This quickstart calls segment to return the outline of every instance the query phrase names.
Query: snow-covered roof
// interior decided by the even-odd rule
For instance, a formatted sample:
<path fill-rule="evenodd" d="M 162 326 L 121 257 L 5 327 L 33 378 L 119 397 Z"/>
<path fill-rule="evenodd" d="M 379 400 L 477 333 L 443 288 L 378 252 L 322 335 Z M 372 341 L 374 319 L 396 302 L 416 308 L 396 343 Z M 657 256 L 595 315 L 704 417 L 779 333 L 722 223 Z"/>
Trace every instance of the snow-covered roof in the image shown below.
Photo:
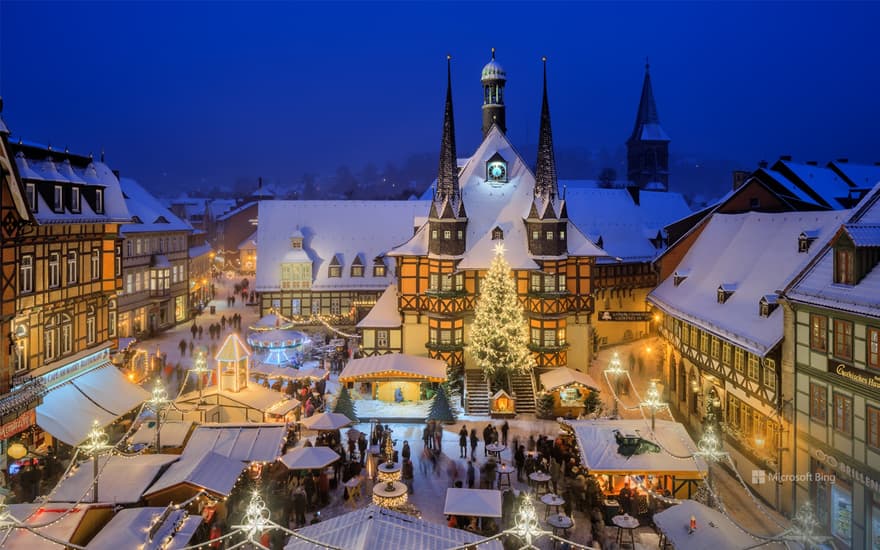
<path fill-rule="evenodd" d="M 834 258 L 833 249 L 829 242 L 819 253 L 814 262 L 803 271 L 792 283 L 785 294 L 791 300 L 880 318 L 880 267 L 876 266 L 870 271 L 855 285 L 834 284 Z M 880 184 L 877 184 L 861 202 L 846 223 L 846 227 L 854 228 L 867 227 L 875 227 L 880 224 Z M 865 230 L 872 235 L 873 230 Z"/>
<path fill-rule="evenodd" d="M 325 446 L 312 446 L 310 447 L 297 447 L 284 454 L 280 459 L 290 470 L 308 470 L 321 469 L 341 459 L 340 455 L 330 448 Z"/>
<path fill-rule="evenodd" d="M 342 413 L 322 412 L 301 420 L 301 423 L 304 428 L 317 431 L 330 431 L 339 429 L 350 425 L 354 422 Z"/>
<path fill-rule="evenodd" d="M 393 269 L 387 268 L 385 276 L 376 277 L 373 273 L 373 259 L 383 255 L 386 251 L 410 238 L 413 234 L 414 218 L 428 211 L 430 203 L 419 201 L 266 201 L 260 203 L 257 241 L 260 242 L 255 287 L 258 292 L 281 289 L 281 261 L 312 260 L 312 290 L 349 289 L 363 289 L 382 290 L 395 280 Z M 351 277 L 351 264 L 358 255 L 365 261 L 363 277 Z M 298 229 L 303 235 L 303 250 L 292 250 L 290 236 Z M 341 265 L 340 277 L 329 277 L 328 267 L 334 257 L 338 257 Z M 291 252 L 299 253 L 298 257 L 282 260 Z"/>
<path fill-rule="evenodd" d="M 94 508 L 106 508 L 106 505 L 81 503 L 74 507 L 53 504 L 43 505 L 35 503 L 9 504 L 8 511 L 13 517 L 27 525 L 36 526 L 31 528 L 41 534 L 61 541 L 70 542 L 80 529 L 89 511 Z M 61 550 L 63 547 L 40 536 L 28 529 L 13 529 L 0 535 L 3 550 Z"/>
<path fill-rule="evenodd" d="M 188 485 L 196 489 L 203 489 L 220 496 L 228 496 L 246 465 L 244 462 L 230 458 L 211 451 L 201 454 L 191 454 L 187 456 L 181 456 L 180 460 L 172 464 L 166 471 L 150 488 L 145 494 L 147 498 L 165 490 L 181 485 Z"/>
<path fill-rule="evenodd" d="M 282 416 L 302 405 L 297 399 L 291 397 L 284 393 L 267 388 L 255 383 L 252 383 L 236 392 L 225 389 L 221 391 L 217 385 L 206 387 L 202 393 L 203 398 L 212 397 L 221 401 L 228 401 L 265 413 Z M 198 389 L 182 395 L 177 399 L 177 403 L 197 404 L 199 400 L 199 394 Z"/>
<path fill-rule="evenodd" d="M 402 319 L 398 307 L 397 284 L 393 282 L 383 293 L 365 317 L 357 324 L 357 328 L 400 328 L 402 325 Z"/>
<path fill-rule="evenodd" d="M 200 245 L 189 248 L 189 256 L 190 260 L 212 253 L 212 249 L 211 244 L 205 243 Z"/>
<path fill-rule="evenodd" d="M 401 548 L 427 550 L 445 550 L 449 548 L 464 546 L 480 541 L 484 538 L 477 534 L 428 521 L 408 515 L 369 505 L 369 506 L 304 527 L 298 531 L 302 536 L 330 545 L 348 550 L 371 550 L 377 548 Z M 313 549 L 316 545 L 292 536 L 284 550 L 298 550 Z M 501 550 L 502 546 L 497 539 L 479 545 L 482 550 Z"/>
<path fill-rule="evenodd" d="M 248 462 L 254 461 L 263 462 L 271 462 L 276 460 L 281 454 L 282 447 L 286 439 L 287 431 L 286 425 L 274 423 L 251 424 L 207 424 L 199 426 L 192 434 L 182 454 L 182 460 L 210 452 L 236 460 Z"/>
<path fill-rule="evenodd" d="M 691 500 L 685 500 L 654 515 L 654 522 L 675 550 L 701 550 L 713 548 L 747 548 L 759 546 L 765 547 L 764 540 L 755 538 L 741 529 L 726 515 L 701 503 Z M 692 516 L 696 521 L 696 529 L 688 530 Z"/>
<path fill-rule="evenodd" d="M 693 213 L 680 193 L 644 191 L 639 191 L 639 204 L 635 203 L 632 196 L 626 189 L 594 188 L 574 184 L 566 190 L 567 211 L 571 221 L 595 241 L 601 236 L 603 248 L 609 256 L 629 261 L 647 261 L 655 258 L 663 249 L 656 246 L 650 241 L 658 236 L 664 237 L 663 228 L 673 222 Z"/>
<path fill-rule="evenodd" d="M 414 378 L 425 379 L 429 381 L 446 381 L 446 363 L 439 360 L 416 356 L 397 353 L 366 357 L 350 360 L 338 377 L 340 382 L 354 381 L 365 378 L 381 377 L 386 378 Z"/>
<path fill-rule="evenodd" d="M 829 163 L 838 170 L 854 185 L 859 188 L 866 189 L 872 188 L 880 182 L 880 165 L 864 165 L 855 163 L 834 161 L 836 162 Z"/>
<path fill-rule="evenodd" d="M 557 388 L 573 384 L 579 384 L 594 390 L 598 390 L 599 386 L 592 378 L 589 374 L 566 367 L 559 367 L 543 373 L 540 376 L 540 381 L 546 390 L 551 391 Z"/>
<path fill-rule="evenodd" d="M 182 447 L 192 429 L 194 423 L 191 421 L 163 421 L 161 424 L 161 444 L 163 448 L 168 447 Z M 132 436 L 130 442 L 133 445 L 149 445 L 154 443 L 156 433 L 155 422 L 144 422 Z"/>
<path fill-rule="evenodd" d="M 660 124 L 656 123 L 644 123 L 639 138 L 644 141 L 670 141 L 670 138 Z"/>
<path fill-rule="evenodd" d="M 795 162 L 791 161 L 780 160 L 778 163 L 792 172 L 794 176 L 810 187 L 824 202 L 833 208 L 838 208 L 842 206 L 837 199 L 846 199 L 852 189 L 848 183 L 828 167 Z M 773 168 L 778 171 L 776 164 Z"/>
<path fill-rule="evenodd" d="M 157 454 L 142 454 L 129 457 L 115 455 L 99 457 L 99 480 L 98 495 L 101 502 L 124 505 L 137 503 L 165 466 L 179 459 L 179 455 Z M 90 463 L 83 463 L 71 476 L 61 480 L 51 495 L 51 502 L 69 502 L 92 501 L 93 471 Z"/>
<path fill-rule="evenodd" d="M 141 507 L 120 510 L 86 546 L 86 550 L 116 550 L 122 548 L 136 548 L 144 550 L 177 550 L 188 545 L 202 521 L 202 516 L 188 514 L 185 509 L 168 510 L 161 507 Z M 163 518 L 167 512 L 159 526 L 153 524 Z M 153 536 L 149 538 L 151 531 Z"/>
<path fill-rule="evenodd" d="M 445 515 L 468 516 L 502 518 L 502 498 L 501 491 L 492 489 L 479 489 L 457 488 L 447 488 L 443 513 Z"/>
<path fill-rule="evenodd" d="M 134 180 L 127 178 L 121 178 L 120 183 L 129 213 L 133 220 L 136 218 L 141 221 L 123 224 L 120 231 L 123 235 L 136 233 L 180 231 L 191 231 L 191 227 L 168 209 L 155 197 Z"/>
<path fill-rule="evenodd" d="M 251 201 L 242 204 L 217 216 L 216 219 L 218 221 L 223 221 L 228 219 L 258 204 L 258 202 Z"/>
<path fill-rule="evenodd" d="M 677 268 L 677 273 L 688 272 L 687 278 L 675 286 L 675 277 L 667 277 L 647 298 L 665 311 L 761 356 L 766 355 L 783 337 L 783 311 L 776 308 L 767 318 L 760 315 L 759 303 L 762 297 L 780 290 L 807 265 L 850 213 L 838 210 L 814 212 L 722 214 L 715 213 Z M 807 253 L 799 252 L 798 238 L 805 229 L 820 230 L 820 236 Z M 736 291 L 723 303 L 718 303 L 718 290 L 724 284 Z"/>
<path fill-rule="evenodd" d="M 257 249 L 257 231 L 255 231 L 242 241 L 238 246 L 238 250 L 249 249 L 247 250 Z"/>
<path fill-rule="evenodd" d="M 653 475 L 672 474 L 682 477 L 688 476 L 701 477 L 706 470 L 706 465 L 703 459 L 692 457 L 697 448 L 682 424 L 665 420 L 656 420 L 652 436 L 650 421 L 641 419 L 633 420 L 620 420 L 599 419 L 595 420 L 563 420 L 559 421 L 571 426 L 580 449 L 583 466 L 593 474 L 644 474 Z M 621 435 L 635 435 L 660 446 L 659 452 L 646 452 L 629 456 L 620 454 L 615 432 L 620 432 Z"/>
<path fill-rule="evenodd" d="M 844 225 L 844 230 L 853 242 L 855 246 L 862 247 L 875 247 L 880 246 L 880 224 L 873 224 L 853 223 Z"/>
<path fill-rule="evenodd" d="M 252 351 L 241 339 L 235 332 L 228 336 L 215 356 L 215 361 L 228 362 L 237 362 L 252 355 Z"/>

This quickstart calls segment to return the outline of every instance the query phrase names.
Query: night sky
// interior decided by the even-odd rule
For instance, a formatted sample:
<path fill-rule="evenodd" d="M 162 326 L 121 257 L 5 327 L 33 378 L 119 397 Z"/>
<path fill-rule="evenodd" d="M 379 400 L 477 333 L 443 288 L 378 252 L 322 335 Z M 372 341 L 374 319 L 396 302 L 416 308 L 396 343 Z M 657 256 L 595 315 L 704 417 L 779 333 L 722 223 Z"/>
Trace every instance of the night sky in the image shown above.
<path fill-rule="evenodd" d="M 661 121 L 672 139 L 672 153 L 698 153 L 754 166 L 758 160 L 791 153 L 796 159 L 878 161 L 880 58 L 874 33 L 880 16 L 880 3 L 582 3 L 398 4 L 354 3 L 149 3 L 0 2 L 0 90 L 5 102 L 3 117 L 15 136 L 83 153 L 106 149 L 108 163 L 154 188 L 230 185 L 237 177 L 258 175 L 294 182 L 306 171 L 330 174 L 342 163 L 355 169 L 372 160 L 381 168 L 388 160 L 399 162 L 411 152 L 438 152 L 445 87 L 445 54 L 453 54 L 453 84 L 459 157 L 471 152 L 480 139 L 480 70 L 494 45 L 509 77 L 506 92 L 508 133 L 516 144 L 536 143 L 540 103 L 541 55 L 547 55 L 554 137 L 557 147 L 618 148 L 631 132 L 648 55 Z M 531 162 L 535 151 L 522 151 Z"/>

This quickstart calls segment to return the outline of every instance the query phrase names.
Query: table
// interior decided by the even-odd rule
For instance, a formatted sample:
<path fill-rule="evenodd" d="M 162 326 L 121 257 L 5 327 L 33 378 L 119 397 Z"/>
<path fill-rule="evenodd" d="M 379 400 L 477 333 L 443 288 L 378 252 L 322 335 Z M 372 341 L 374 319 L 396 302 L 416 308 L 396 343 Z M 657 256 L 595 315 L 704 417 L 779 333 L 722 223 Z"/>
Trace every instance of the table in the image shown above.
<path fill-rule="evenodd" d="M 494 456 L 496 459 L 500 461 L 500 456 L 503 451 L 508 448 L 504 445 L 496 443 L 488 445 L 485 448 L 487 452 L 490 456 Z"/>
<path fill-rule="evenodd" d="M 498 469 L 498 488 L 500 491 L 505 483 L 505 477 L 506 479 L 506 484 L 508 488 L 512 488 L 512 485 L 510 477 L 511 473 L 515 472 L 515 468 L 511 465 L 502 463 L 502 464 Z"/>
<path fill-rule="evenodd" d="M 613 524 L 618 527 L 617 542 L 619 547 L 623 545 L 627 534 L 628 534 L 630 540 L 629 543 L 633 549 L 635 549 L 634 536 L 634 530 L 640 525 L 637 519 L 627 514 L 614 516 L 612 519 Z"/>
<path fill-rule="evenodd" d="M 563 538 L 567 537 L 568 532 L 574 525 L 573 519 L 563 514 L 556 513 L 550 516 L 546 521 L 553 529 L 553 534 L 560 537 L 560 530 Z"/>
<path fill-rule="evenodd" d="M 543 472 L 534 472 L 528 476 L 529 478 L 533 485 L 534 485 L 536 494 L 539 493 L 541 488 L 543 488 L 545 493 L 548 492 L 548 484 L 551 479 L 550 475 Z"/>
<path fill-rule="evenodd" d="M 556 515 L 560 515 L 560 507 L 565 504 L 565 500 L 558 495 L 551 493 L 547 493 L 540 498 L 541 502 L 545 504 L 545 520 L 549 516 L 550 508 L 555 507 Z"/>

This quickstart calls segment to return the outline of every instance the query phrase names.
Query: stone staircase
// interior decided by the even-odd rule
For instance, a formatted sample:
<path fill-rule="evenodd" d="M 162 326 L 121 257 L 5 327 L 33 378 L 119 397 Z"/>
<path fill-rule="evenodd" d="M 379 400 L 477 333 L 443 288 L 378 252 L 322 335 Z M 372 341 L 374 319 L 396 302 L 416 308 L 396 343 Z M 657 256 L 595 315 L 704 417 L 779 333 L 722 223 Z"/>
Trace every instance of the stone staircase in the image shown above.
<path fill-rule="evenodd" d="M 489 390 L 488 383 L 484 376 L 482 371 L 478 369 L 465 370 L 465 379 L 466 399 L 465 406 L 467 414 L 476 415 L 488 415 L 490 410 L 489 399 Z"/>
<path fill-rule="evenodd" d="M 522 374 L 510 374 L 510 381 L 511 389 L 515 394 L 515 409 L 517 413 L 524 414 L 535 414 L 536 410 L 536 406 L 534 380 L 533 373 L 530 371 Z"/>

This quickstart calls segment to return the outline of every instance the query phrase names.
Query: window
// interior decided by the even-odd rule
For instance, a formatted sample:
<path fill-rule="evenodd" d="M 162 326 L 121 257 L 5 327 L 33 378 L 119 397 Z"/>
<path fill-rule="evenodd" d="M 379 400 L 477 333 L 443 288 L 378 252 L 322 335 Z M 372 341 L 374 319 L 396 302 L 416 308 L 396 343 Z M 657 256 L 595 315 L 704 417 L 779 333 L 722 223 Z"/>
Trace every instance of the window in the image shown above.
<path fill-rule="evenodd" d="M 533 327 L 530 332 L 531 332 L 531 343 L 536 346 L 541 346 L 541 329 Z"/>
<path fill-rule="evenodd" d="M 541 292 L 542 288 L 541 282 L 542 283 L 540 274 L 532 273 L 530 277 L 530 290 L 533 292 Z"/>
<path fill-rule="evenodd" d="M 93 311 L 86 317 L 86 343 L 90 345 L 96 343 L 96 318 Z"/>
<path fill-rule="evenodd" d="M 546 240 L 550 241 L 554 239 L 554 232 L 552 231 L 546 231 Z"/>
<path fill-rule="evenodd" d="M 376 330 L 376 348 L 388 348 L 389 334 L 388 330 Z"/>
<path fill-rule="evenodd" d="M 854 257 L 853 250 L 848 248 L 837 248 L 835 251 L 835 271 L 834 282 L 839 284 L 854 285 Z"/>
<path fill-rule="evenodd" d="M 500 240 L 504 238 L 503 230 L 498 227 L 495 227 L 492 231 L 492 240 Z"/>
<path fill-rule="evenodd" d="M 67 257 L 67 284 L 77 283 L 77 253 L 74 251 L 69 251 Z"/>
<path fill-rule="evenodd" d="M 438 237 L 438 230 L 434 229 L 431 232 L 431 239 L 436 240 Z"/>
<path fill-rule="evenodd" d="M 556 346 L 556 331 L 552 329 L 545 329 L 543 332 L 544 346 L 548 347 L 552 347 Z"/>
<path fill-rule="evenodd" d="M 115 306 L 111 305 L 111 308 L 108 313 L 108 337 L 112 338 L 116 337 L 117 317 L 117 313 L 115 309 Z"/>
<path fill-rule="evenodd" d="M 700 351 L 705 354 L 709 353 L 709 342 L 710 336 L 706 331 L 701 331 L 700 336 Z"/>
<path fill-rule="evenodd" d="M 533 230 L 532 233 L 532 240 L 538 240 L 540 237 L 540 231 L 536 230 Z"/>
<path fill-rule="evenodd" d="M 690 341 L 689 337 L 690 333 L 688 327 L 686 326 L 685 325 L 681 331 L 681 340 L 683 345 L 689 345 Z"/>
<path fill-rule="evenodd" d="M 868 405 L 866 410 L 867 424 L 867 431 L 866 440 L 869 446 L 875 449 L 880 449 L 880 408 Z"/>
<path fill-rule="evenodd" d="M 827 352 L 827 318 L 824 316 L 814 314 L 810 314 L 810 348 L 815 351 Z"/>
<path fill-rule="evenodd" d="M 19 289 L 20 293 L 28 293 L 33 292 L 33 285 L 34 275 L 33 264 L 34 258 L 30 255 L 25 255 L 21 257 L 20 272 Z"/>
<path fill-rule="evenodd" d="M 713 336 L 711 340 L 711 356 L 716 359 L 718 359 L 720 355 L 721 342 L 718 338 Z"/>
<path fill-rule="evenodd" d="M 866 360 L 868 368 L 876 369 L 880 369 L 880 329 L 872 327 L 867 327 L 866 340 L 867 349 L 866 352 Z"/>
<path fill-rule="evenodd" d="M 311 305 L 311 309 L 312 315 L 320 315 L 321 311 L 321 304 L 320 299 L 316 298 L 312 300 Z"/>
<path fill-rule="evenodd" d="M 56 252 L 52 252 L 49 256 L 49 288 L 56 288 L 60 286 L 60 254 Z"/>
<path fill-rule="evenodd" d="M 134 288 L 135 292 L 140 292 L 142 289 L 142 273 L 138 271 L 135 275 L 135 284 Z"/>
<path fill-rule="evenodd" d="M 56 358 L 58 352 L 57 339 L 58 333 L 54 320 L 44 326 L 44 353 L 46 361 L 50 361 Z"/>
<path fill-rule="evenodd" d="M 755 381 L 759 381 L 759 369 L 758 356 L 750 353 L 748 356 L 748 367 L 747 374 L 748 378 Z"/>
<path fill-rule="evenodd" d="M 823 424 L 827 423 L 827 391 L 826 387 L 815 383 L 810 383 L 810 418 Z"/>
<path fill-rule="evenodd" d="M 834 356 L 841 359 L 848 360 L 852 360 L 852 323 L 844 320 L 834 319 Z"/>
<path fill-rule="evenodd" d="M 564 328 L 559 328 L 557 331 L 557 340 L 559 345 L 562 346 L 566 344 L 566 329 Z"/>
<path fill-rule="evenodd" d="M 722 345 L 722 363 L 725 365 L 730 365 L 731 359 L 731 344 L 724 342 Z"/>
<path fill-rule="evenodd" d="M 36 212 L 37 210 L 36 189 L 36 185 L 33 183 L 27 183 L 25 187 L 26 200 L 31 211 Z"/>
<path fill-rule="evenodd" d="M 449 240 L 452 238 L 452 234 L 451 230 L 444 230 L 443 235 L 444 240 Z"/>
<path fill-rule="evenodd" d="M 135 246 L 136 254 L 140 256 L 143 252 L 143 247 L 142 240 L 140 239 L 135 239 Z"/>
<path fill-rule="evenodd" d="M 328 277 L 333 278 L 337 278 L 341 277 L 341 266 L 337 265 L 330 265 L 328 269 Z"/>
<path fill-rule="evenodd" d="M 72 349 L 73 330 L 71 321 L 69 317 L 64 316 L 62 325 L 61 326 L 61 354 L 67 354 L 71 353 Z"/>
<path fill-rule="evenodd" d="M 91 252 L 91 280 L 95 280 L 100 279 L 101 275 L 100 268 L 100 250 L 94 247 Z"/>
<path fill-rule="evenodd" d="M 354 277 L 363 277 L 364 275 L 364 269 L 363 265 L 352 265 L 351 270 L 351 276 Z"/>
<path fill-rule="evenodd" d="M 566 236 L 565 230 L 560 230 L 559 233 L 559 240 L 565 240 Z"/>
<path fill-rule="evenodd" d="M 295 299 L 291 299 L 291 315 L 297 316 L 301 315 L 301 299 L 297 298 L 293 298 Z"/>
<path fill-rule="evenodd" d="M 737 373 L 744 373 L 744 365 L 745 353 L 743 349 L 737 348 L 734 354 L 734 367 Z"/>
<path fill-rule="evenodd" d="M 776 391 L 776 365 L 774 359 L 766 358 L 764 360 L 763 383 L 766 388 Z"/>
<path fill-rule="evenodd" d="M 104 214 L 104 198 L 103 189 L 95 189 L 95 212 L 99 214 Z"/>
<path fill-rule="evenodd" d="M 457 236 L 458 240 L 463 240 L 464 238 L 464 234 L 463 230 L 458 230 L 457 232 Z"/>
<path fill-rule="evenodd" d="M 77 187 L 73 187 L 71 190 L 71 211 L 77 213 L 81 211 L 80 207 L 81 203 L 80 189 Z"/>
<path fill-rule="evenodd" d="M 439 283 L 439 279 L 440 275 L 437 273 L 429 273 L 429 282 L 428 289 L 432 291 L 439 291 L 440 287 Z"/>
<path fill-rule="evenodd" d="M 331 298 L 330 303 L 330 315 L 340 315 L 341 311 L 340 300 L 339 298 Z"/>
<path fill-rule="evenodd" d="M 564 273 L 560 273 L 559 275 L 558 273 L 558 291 L 561 292 L 566 292 L 567 288 L 567 283 L 566 276 Z"/>
<path fill-rule="evenodd" d="M 54 186 L 53 206 L 53 210 L 57 212 L 61 212 L 64 210 L 63 199 L 63 187 L 59 185 Z"/>
<path fill-rule="evenodd" d="M 837 430 L 848 435 L 852 435 L 852 398 L 836 392 L 833 395 L 833 404 L 834 410 L 833 427 Z"/>

